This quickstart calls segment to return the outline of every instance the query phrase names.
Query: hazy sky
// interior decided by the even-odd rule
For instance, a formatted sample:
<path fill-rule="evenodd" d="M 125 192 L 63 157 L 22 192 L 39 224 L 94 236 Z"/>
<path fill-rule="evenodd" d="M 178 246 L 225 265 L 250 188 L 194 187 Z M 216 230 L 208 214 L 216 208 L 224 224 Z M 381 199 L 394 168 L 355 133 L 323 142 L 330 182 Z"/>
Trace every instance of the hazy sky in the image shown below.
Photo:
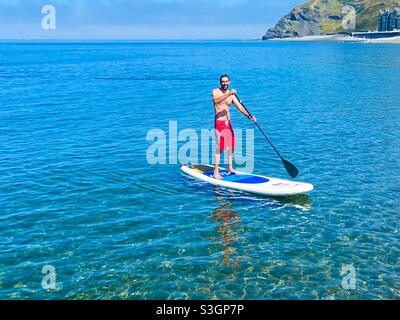
<path fill-rule="evenodd" d="M 260 38 L 268 28 L 276 24 L 279 19 L 297 5 L 302 4 L 302 0 L 169 0 L 0 0 L 0 39 L 41 39 L 45 38 L 74 39 L 251 39 Z M 56 10 L 56 30 L 42 30 L 42 7 L 46 5 L 53 5 Z"/>

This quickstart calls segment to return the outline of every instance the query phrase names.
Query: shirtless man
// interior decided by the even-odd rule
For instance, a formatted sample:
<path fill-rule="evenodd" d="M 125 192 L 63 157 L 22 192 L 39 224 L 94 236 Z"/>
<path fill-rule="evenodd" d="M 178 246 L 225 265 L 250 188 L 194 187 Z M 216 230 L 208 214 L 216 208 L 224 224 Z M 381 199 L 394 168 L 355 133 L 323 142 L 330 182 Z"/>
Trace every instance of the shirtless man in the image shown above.
<path fill-rule="evenodd" d="M 230 80 L 228 75 L 223 75 L 220 79 L 220 83 L 221 87 L 212 91 L 212 95 L 215 109 L 215 127 L 217 146 L 214 160 L 215 162 L 214 177 L 220 180 L 222 178 L 219 172 L 219 166 L 221 154 L 224 150 L 228 152 L 228 170 L 229 174 L 237 174 L 237 171 L 233 169 L 233 154 L 235 146 L 234 134 L 230 118 L 230 105 L 232 104 L 242 113 L 255 123 L 257 121 L 255 117 L 251 117 L 236 97 L 237 91 L 233 89 L 229 91 L 228 88 L 230 84 Z"/>

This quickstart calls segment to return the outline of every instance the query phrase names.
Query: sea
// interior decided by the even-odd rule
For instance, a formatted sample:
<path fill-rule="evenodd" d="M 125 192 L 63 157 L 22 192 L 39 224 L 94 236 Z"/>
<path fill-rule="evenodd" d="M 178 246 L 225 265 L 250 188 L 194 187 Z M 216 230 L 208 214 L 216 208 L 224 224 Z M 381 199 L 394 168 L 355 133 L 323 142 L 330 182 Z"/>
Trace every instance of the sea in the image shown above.
<path fill-rule="evenodd" d="M 25 299 L 224 300 L 306 300 L 400 299 L 400 46 L 395 44 L 234 41 L 3 41 L 0 45 L 0 299 Z M 301 171 L 296 181 L 312 183 L 316 189 L 309 194 L 278 198 L 246 194 L 216 187 L 182 175 L 181 164 L 212 164 L 214 115 L 211 90 L 219 87 L 219 76 L 230 75 L 231 85 L 283 158 L 294 164 Z M 236 137 L 245 146 L 238 152 L 236 168 L 271 177 L 290 179 L 279 158 L 257 127 L 232 106 L 231 117 Z"/>

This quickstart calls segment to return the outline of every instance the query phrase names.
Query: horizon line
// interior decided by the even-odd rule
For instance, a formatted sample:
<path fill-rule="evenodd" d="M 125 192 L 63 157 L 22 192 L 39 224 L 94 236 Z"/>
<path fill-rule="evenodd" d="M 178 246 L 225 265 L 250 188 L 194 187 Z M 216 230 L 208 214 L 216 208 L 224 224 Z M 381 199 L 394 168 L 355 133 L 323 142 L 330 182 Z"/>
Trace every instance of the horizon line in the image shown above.
<path fill-rule="evenodd" d="M 241 39 L 235 38 L 231 39 L 227 38 L 221 38 L 211 39 L 203 38 L 195 39 L 197 38 L 191 39 L 184 38 L 182 39 L 177 38 L 165 39 L 151 39 L 153 38 L 145 39 L 123 39 L 125 38 L 117 39 L 92 39 L 88 38 L 88 39 L 60 38 L 49 39 L 47 38 L 31 38 L 33 39 L 25 38 L 0 38 L 0 41 L 262 41 L 262 38 L 248 39 Z"/>

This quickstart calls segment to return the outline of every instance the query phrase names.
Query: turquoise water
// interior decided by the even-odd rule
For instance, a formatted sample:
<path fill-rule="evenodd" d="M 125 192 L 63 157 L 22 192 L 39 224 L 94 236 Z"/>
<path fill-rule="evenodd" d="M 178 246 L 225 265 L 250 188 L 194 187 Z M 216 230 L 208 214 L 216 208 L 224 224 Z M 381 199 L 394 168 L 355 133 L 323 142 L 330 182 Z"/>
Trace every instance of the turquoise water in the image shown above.
<path fill-rule="evenodd" d="M 399 100 L 400 46 L 390 44 L 218 42 L 96 42 L 77 43 L 1 42 L 0 51 L 0 299 L 380 299 L 400 299 L 400 216 L 400 105 Z M 284 198 L 259 197 L 214 188 L 181 175 L 178 164 L 148 164 L 145 153 L 151 144 L 145 138 L 149 130 L 159 128 L 168 133 L 169 121 L 177 121 L 178 129 L 213 129 L 212 91 L 222 73 L 231 74 L 232 84 L 284 157 L 295 164 L 302 171 L 297 180 L 315 184 L 315 191 L 309 195 Z M 279 160 L 258 131 L 254 130 L 255 144 L 254 173 L 288 179 Z M 356 289 L 343 289 L 341 270 L 351 264 L 356 271 Z M 42 267 L 52 265 L 56 272 L 56 289 L 43 289 Z M 254 129 L 251 123 L 236 111 L 231 111 L 234 128 Z"/>

